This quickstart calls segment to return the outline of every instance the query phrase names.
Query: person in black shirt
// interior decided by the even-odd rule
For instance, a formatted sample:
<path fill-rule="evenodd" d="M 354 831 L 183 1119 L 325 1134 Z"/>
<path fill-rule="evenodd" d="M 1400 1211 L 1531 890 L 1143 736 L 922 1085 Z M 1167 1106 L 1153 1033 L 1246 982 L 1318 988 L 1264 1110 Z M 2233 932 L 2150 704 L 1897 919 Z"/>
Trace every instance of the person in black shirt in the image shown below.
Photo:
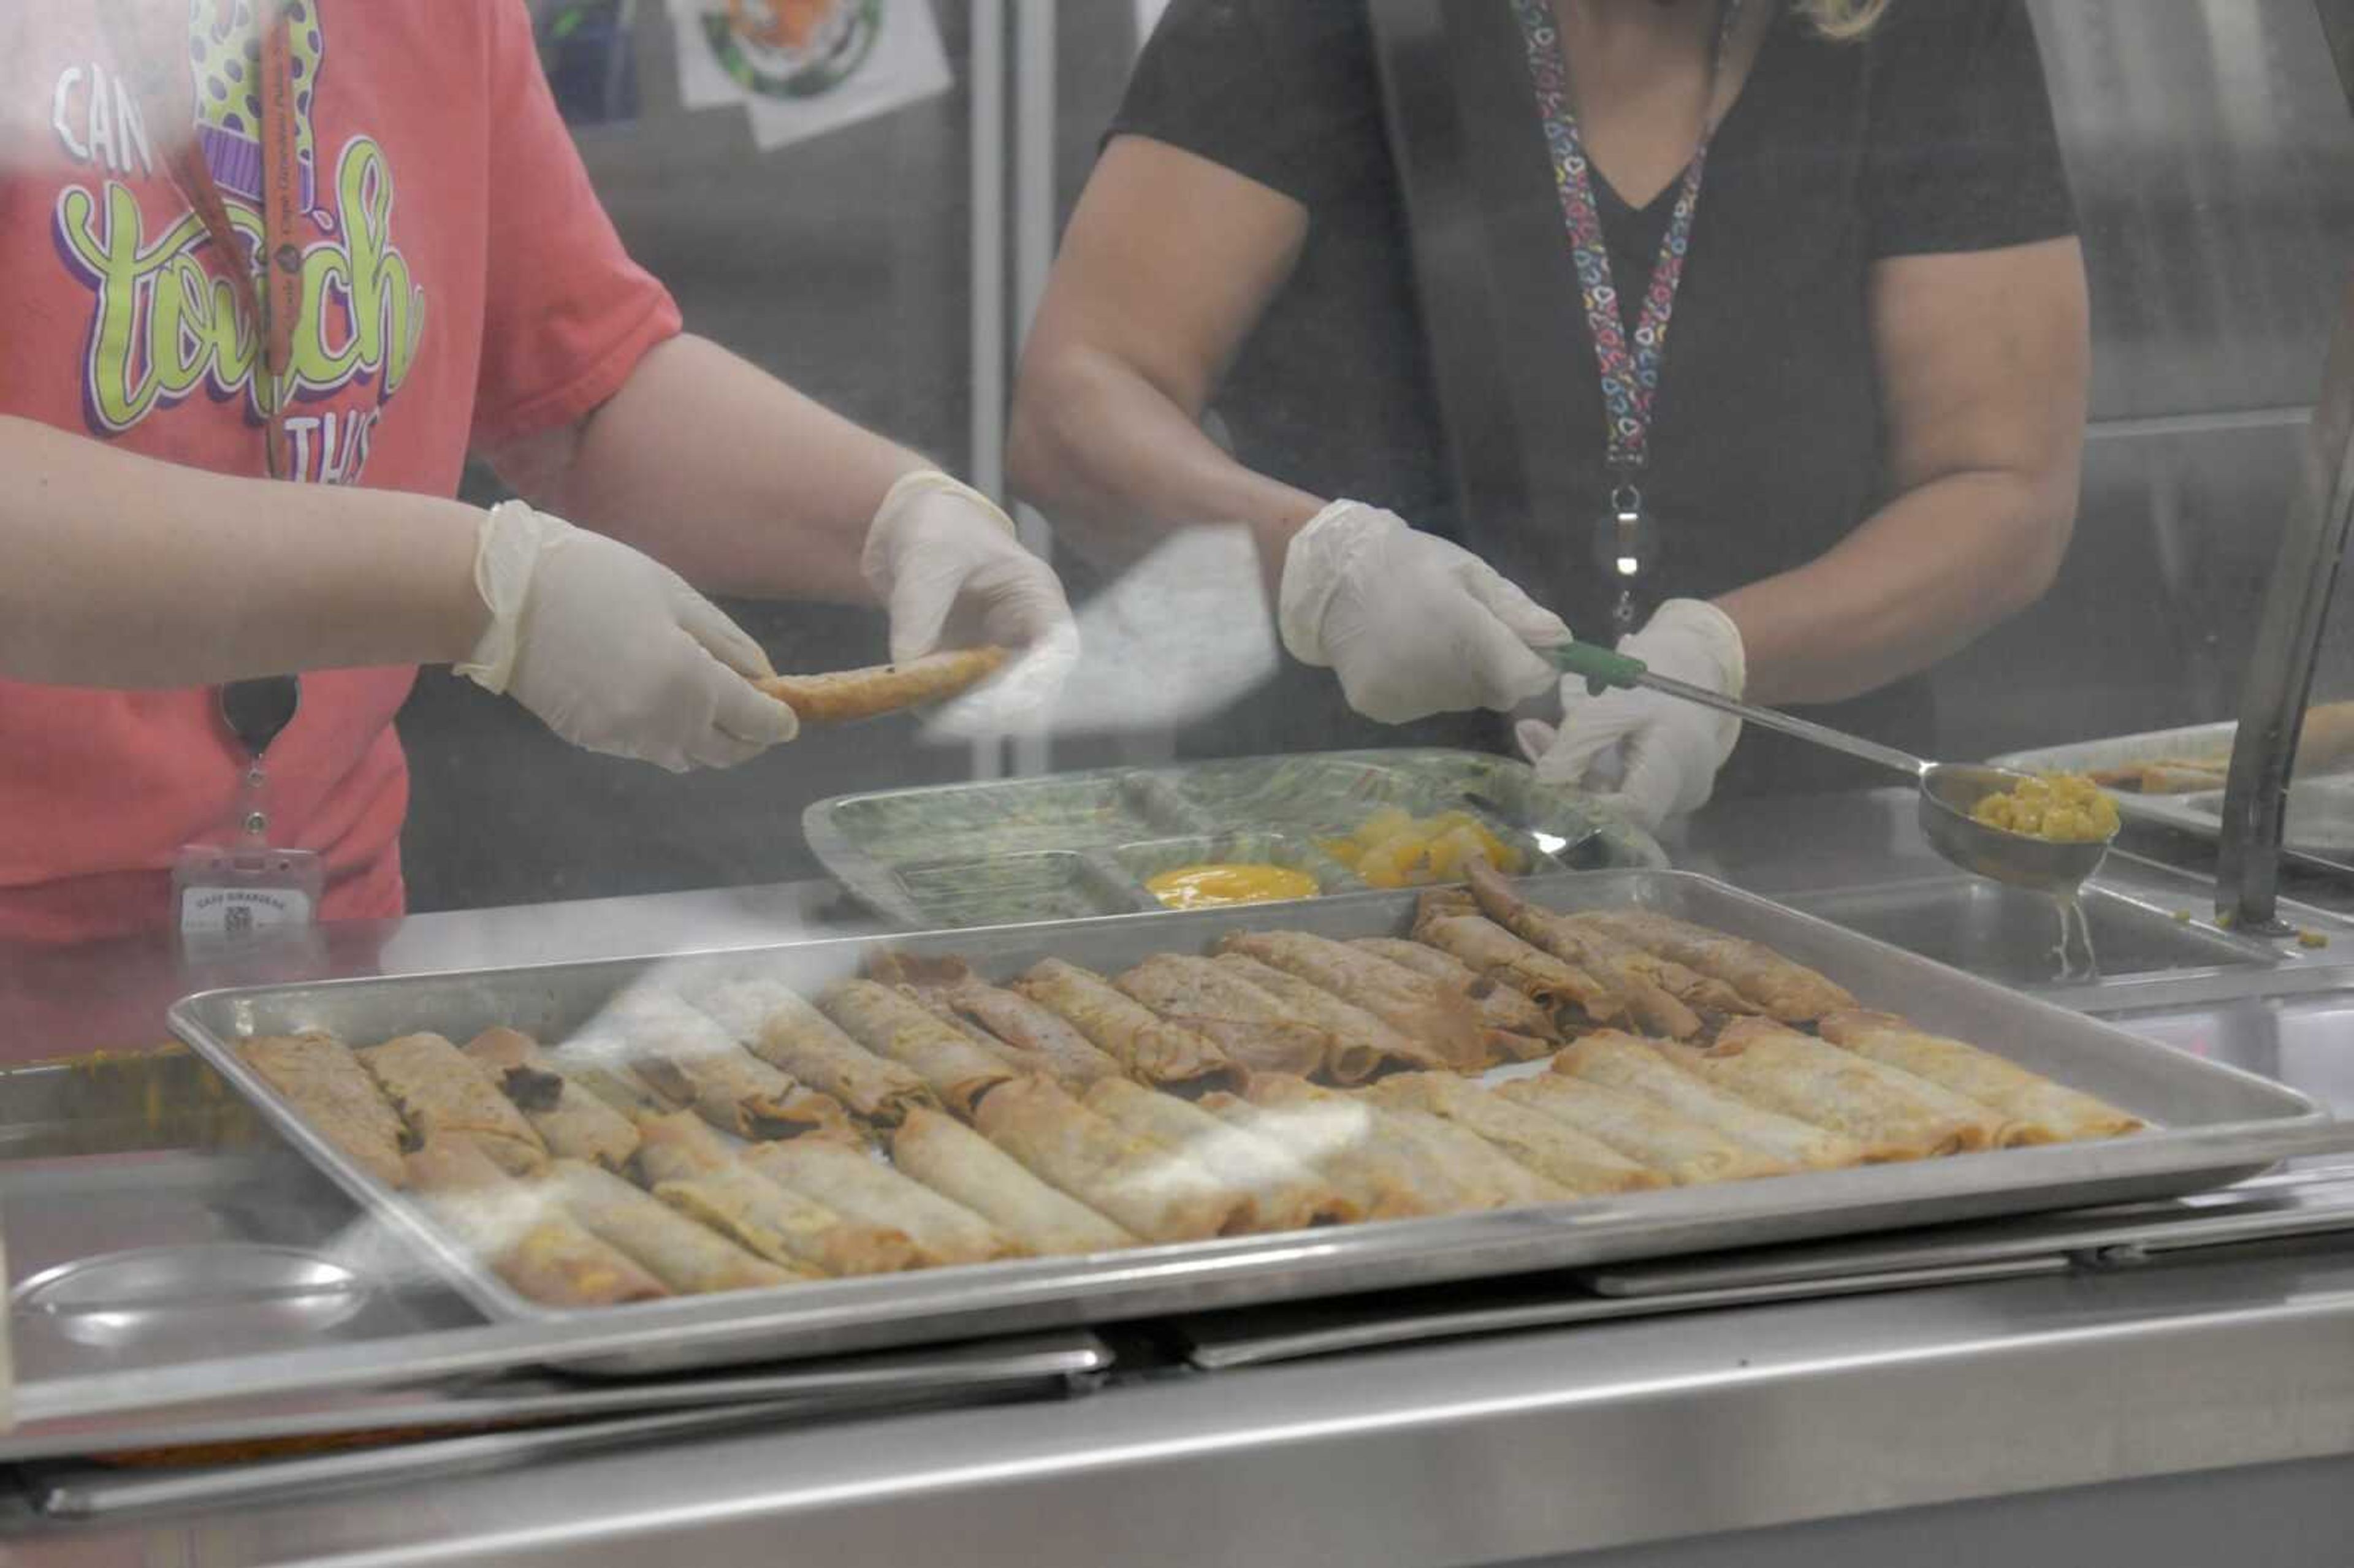
<path fill-rule="evenodd" d="M 1461 503 L 1448 465 L 1366 0 L 1174 0 L 1146 49 L 1069 228 L 1023 361 L 1010 453 L 1014 483 L 1090 554 L 1115 558 L 1189 524 L 1244 522 L 1260 543 L 1286 646 L 1305 663 L 1331 665 L 1352 706 L 1389 725 L 1447 710 L 1510 709 L 1554 684 L 1541 649 L 1568 634 L 1539 603 L 1598 638 L 1625 609 L 1595 527 L 1631 472 L 1605 417 L 1604 323 L 1580 288 L 1602 252 L 1626 340 L 1656 323 L 1645 301 L 1695 185 L 1639 477 L 1647 621 L 1621 644 L 1665 673 L 1923 748 L 1935 744 L 1923 671 L 2041 596 L 2057 571 L 2074 519 L 2089 350 L 2083 261 L 2025 0 L 1440 0 L 1474 151 L 1488 270 L 1509 323 L 1497 368 L 1549 422 L 1520 433 L 1564 493 L 1592 498 L 1580 515 L 1479 516 Z M 1703 802 L 1739 732 L 1713 712 L 1643 691 L 1594 696 L 1567 681 L 1559 726 L 1523 721 L 1518 737 L 1545 777 L 1619 789 L 1649 822 Z M 1727 775 L 1748 789 L 1846 784 L 1837 759 L 1754 734 Z M 1288 674 L 1258 710 L 1283 747 L 1360 737 L 1310 712 Z M 1585 250 L 1559 150 L 1564 124 L 1585 159 Z M 1266 749 L 1240 712 L 1211 745 Z"/>

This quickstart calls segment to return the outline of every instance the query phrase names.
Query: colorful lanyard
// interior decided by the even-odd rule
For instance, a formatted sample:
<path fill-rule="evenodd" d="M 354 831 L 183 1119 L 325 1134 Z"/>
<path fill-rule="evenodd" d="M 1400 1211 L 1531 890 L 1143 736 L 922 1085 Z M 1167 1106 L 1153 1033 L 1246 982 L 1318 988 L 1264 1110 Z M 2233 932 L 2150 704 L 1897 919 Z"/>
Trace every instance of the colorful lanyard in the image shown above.
<path fill-rule="evenodd" d="M 264 418 L 264 464 L 271 479 L 292 476 L 286 390 L 294 324 L 302 299 L 302 253 L 291 238 L 302 215 L 291 17 L 264 11 L 261 45 L 262 243 L 266 286 L 257 286 L 246 245 L 237 232 L 196 132 L 196 106 L 184 59 L 176 49 L 159 49 L 136 0 L 100 0 L 99 12 L 114 52 L 134 85 L 142 109 L 165 154 L 165 171 L 205 227 L 238 306 L 255 328 L 259 345 L 254 376 Z M 216 692 L 217 715 L 247 754 L 246 800 L 239 814 L 243 833 L 257 840 L 269 830 L 269 819 L 261 808 L 265 752 L 295 715 L 302 697 L 299 676 L 285 674 L 228 683 Z"/>
<path fill-rule="evenodd" d="M 1599 371 L 1612 482 L 1610 527 L 1601 552 L 1623 585 L 1616 618 L 1624 627 L 1634 619 L 1632 586 L 1647 554 L 1643 500 L 1637 480 L 1648 466 L 1653 413 L 1670 324 L 1697 212 L 1710 145 L 1716 127 L 1705 112 L 1697 148 L 1685 172 L 1647 290 L 1629 348 L 1588 158 L 1569 99 L 1569 79 L 1557 25 L 1549 0 L 1513 0 L 1590 334 Z M 1711 103 L 1720 89 L 1742 0 L 1724 0 L 1711 55 Z"/>
<path fill-rule="evenodd" d="M 143 111 L 166 151 L 166 171 L 207 229 L 239 305 L 255 327 L 260 346 L 254 376 L 264 418 L 265 464 L 270 478 L 292 477 L 286 386 L 302 290 L 302 254 L 294 238 L 302 213 L 292 21 L 281 5 L 266 5 L 262 23 L 260 134 L 262 153 L 264 284 L 259 286 L 195 131 L 194 89 L 188 86 L 185 60 L 177 50 L 158 50 L 135 0 L 101 0 L 100 14 L 112 46 L 138 90 Z"/>

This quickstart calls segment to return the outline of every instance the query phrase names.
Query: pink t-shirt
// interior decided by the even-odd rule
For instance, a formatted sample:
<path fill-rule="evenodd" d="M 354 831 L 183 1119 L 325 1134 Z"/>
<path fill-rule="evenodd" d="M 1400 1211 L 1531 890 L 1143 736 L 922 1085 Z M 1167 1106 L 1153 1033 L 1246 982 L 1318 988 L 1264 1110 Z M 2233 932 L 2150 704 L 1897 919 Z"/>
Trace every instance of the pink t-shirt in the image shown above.
<path fill-rule="evenodd" d="M 646 350 L 680 329 L 669 294 L 627 257 L 595 196 L 539 69 L 524 0 L 292 0 L 306 293 L 293 347 L 300 390 L 290 429 L 299 481 L 453 495 L 470 447 L 571 423 L 613 395 Z M 168 175 L 164 145 L 90 0 L 10 0 L 0 7 L 0 410 L 176 463 L 252 477 L 266 473 L 261 425 L 252 392 L 253 334 L 229 308 L 207 232 Z M 167 918 L 170 863 L 181 844 L 217 837 L 239 802 L 243 754 L 218 720 L 210 690 L 114 692 L 0 682 L 0 939 L 69 940 L 156 926 Z M 268 754 L 273 840 L 323 853 L 329 917 L 388 916 L 403 905 L 398 840 L 407 801 L 407 768 L 391 721 L 416 673 L 406 667 L 306 675 L 300 714 Z M 197 142 L 239 229 L 260 227 L 255 0 L 172 0 L 151 5 L 161 58 L 185 61 L 194 90 Z"/>

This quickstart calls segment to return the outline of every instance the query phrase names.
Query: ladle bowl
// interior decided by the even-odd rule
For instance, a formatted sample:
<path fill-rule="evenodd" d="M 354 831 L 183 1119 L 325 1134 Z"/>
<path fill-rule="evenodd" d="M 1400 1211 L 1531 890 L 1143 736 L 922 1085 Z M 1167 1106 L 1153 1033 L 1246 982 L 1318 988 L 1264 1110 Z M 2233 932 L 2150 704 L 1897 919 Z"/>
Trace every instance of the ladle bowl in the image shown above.
<path fill-rule="evenodd" d="M 1970 813 L 1982 799 L 2014 789 L 2034 777 L 2022 771 L 1983 764 L 1930 762 L 1891 747 L 1767 708 L 1728 698 L 1710 689 L 1652 673 L 1640 660 L 1587 644 L 1573 642 L 1544 651 L 1562 670 L 1586 678 L 1590 689 L 1637 685 L 1709 707 L 1912 777 L 1916 784 L 1918 821 L 1929 842 L 1945 859 L 1975 874 L 2057 896 L 2073 895 L 2104 862 L 2115 832 L 2099 841 L 2054 842 L 1978 822 Z"/>
<path fill-rule="evenodd" d="M 1971 810 L 1987 797 L 2010 790 L 2032 777 L 2019 770 L 1971 763 L 1928 763 L 1918 771 L 1917 816 L 1924 833 L 1942 855 L 1962 868 L 1995 880 L 2057 895 L 2072 895 L 2102 865 L 2114 837 L 2095 841 L 2054 842 L 1990 826 L 1972 818 Z"/>

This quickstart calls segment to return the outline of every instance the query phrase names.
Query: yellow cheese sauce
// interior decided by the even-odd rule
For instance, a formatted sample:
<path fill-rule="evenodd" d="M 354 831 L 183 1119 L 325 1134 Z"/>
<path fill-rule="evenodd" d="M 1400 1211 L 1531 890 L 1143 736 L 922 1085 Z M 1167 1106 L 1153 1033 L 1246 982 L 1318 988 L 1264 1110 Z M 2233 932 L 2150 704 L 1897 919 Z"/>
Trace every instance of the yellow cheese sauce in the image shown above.
<path fill-rule="evenodd" d="M 1268 863 L 1245 863 L 1199 864 L 1177 867 L 1147 879 L 1145 885 L 1163 905 L 1174 909 L 1194 909 L 1311 897 L 1320 891 L 1316 879 L 1307 873 Z"/>
<path fill-rule="evenodd" d="M 2115 836 L 2120 826 L 2115 802 L 2087 777 L 2058 774 L 2027 779 L 2010 790 L 1981 799 L 1969 813 L 1979 823 L 2032 838 L 2057 842 L 2098 842 Z"/>

